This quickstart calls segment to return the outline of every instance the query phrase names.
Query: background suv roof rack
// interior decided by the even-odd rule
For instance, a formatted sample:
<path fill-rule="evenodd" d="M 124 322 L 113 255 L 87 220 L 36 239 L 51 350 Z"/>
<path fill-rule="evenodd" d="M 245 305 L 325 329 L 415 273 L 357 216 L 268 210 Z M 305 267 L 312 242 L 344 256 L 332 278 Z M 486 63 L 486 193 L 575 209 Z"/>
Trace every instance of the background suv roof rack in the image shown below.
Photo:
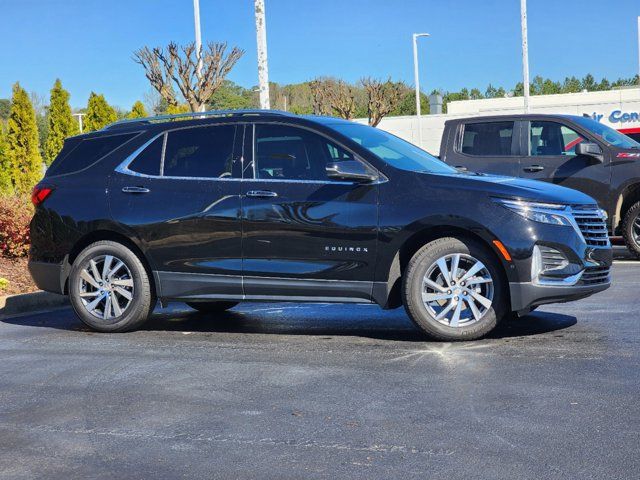
<path fill-rule="evenodd" d="M 214 110 L 202 112 L 191 112 L 176 114 L 172 114 L 153 116 L 142 118 L 119 120 L 104 127 L 103 130 L 110 130 L 139 124 L 143 125 L 146 124 L 166 122 L 178 119 L 195 119 L 222 116 L 248 116 L 271 115 L 294 116 L 289 112 L 278 110 L 240 109 L 238 110 Z"/>

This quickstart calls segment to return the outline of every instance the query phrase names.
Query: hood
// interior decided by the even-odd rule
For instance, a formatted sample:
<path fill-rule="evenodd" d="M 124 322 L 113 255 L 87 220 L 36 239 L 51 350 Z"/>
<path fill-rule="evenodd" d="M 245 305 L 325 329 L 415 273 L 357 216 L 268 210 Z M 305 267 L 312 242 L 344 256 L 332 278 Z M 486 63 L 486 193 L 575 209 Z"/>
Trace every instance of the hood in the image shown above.
<path fill-rule="evenodd" d="M 579 191 L 550 183 L 541 181 L 494 175 L 470 173 L 452 173 L 450 174 L 426 174 L 433 177 L 438 177 L 437 186 L 451 191 L 462 190 L 483 192 L 490 196 L 494 196 L 549 203 L 555 203 L 575 205 L 592 204 L 597 203 L 593 198 Z"/>

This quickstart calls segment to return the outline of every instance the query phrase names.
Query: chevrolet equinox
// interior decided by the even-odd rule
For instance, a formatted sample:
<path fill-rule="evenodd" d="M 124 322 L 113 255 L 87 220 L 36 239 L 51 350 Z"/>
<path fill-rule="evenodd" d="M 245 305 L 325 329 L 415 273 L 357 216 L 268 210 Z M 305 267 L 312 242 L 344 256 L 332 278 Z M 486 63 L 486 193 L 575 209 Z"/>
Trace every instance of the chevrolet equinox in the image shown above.
<path fill-rule="evenodd" d="M 31 227 L 30 273 L 41 289 L 67 295 L 80 320 L 97 331 L 118 332 L 137 328 L 150 316 L 157 302 L 180 301 L 201 312 L 220 312 L 245 301 L 376 303 L 385 309 L 403 306 L 417 327 L 432 337 L 445 340 L 476 339 L 490 332 L 500 320 L 515 313 L 527 313 L 542 304 L 575 300 L 609 288 L 612 256 L 604 213 L 590 196 L 570 189 L 538 181 L 461 172 L 396 136 L 364 125 L 332 118 L 293 115 L 275 111 L 231 111 L 157 117 L 117 122 L 99 131 L 70 138 L 31 195 L 36 208 Z"/>

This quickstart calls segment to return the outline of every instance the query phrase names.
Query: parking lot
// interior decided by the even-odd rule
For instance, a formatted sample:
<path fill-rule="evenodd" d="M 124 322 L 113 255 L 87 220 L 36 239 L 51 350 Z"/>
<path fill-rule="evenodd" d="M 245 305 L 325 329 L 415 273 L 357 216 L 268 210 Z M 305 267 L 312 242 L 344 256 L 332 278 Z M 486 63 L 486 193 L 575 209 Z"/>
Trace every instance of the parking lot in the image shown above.
<path fill-rule="evenodd" d="M 245 304 L 216 317 L 199 314 L 178 303 L 158 312 L 144 330 L 125 334 L 95 334 L 82 327 L 69 309 L 1 320 L 0 331 L 0 470 L 5 478 L 370 478 L 537 478 L 636 478 L 640 467 L 640 313 L 640 265 L 623 259 L 614 266 L 614 286 L 608 291 L 575 303 L 547 306 L 526 317 L 503 325 L 486 340 L 457 344 L 426 341 L 412 326 L 402 309 L 383 311 L 375 306 L 291 304 Z"/>

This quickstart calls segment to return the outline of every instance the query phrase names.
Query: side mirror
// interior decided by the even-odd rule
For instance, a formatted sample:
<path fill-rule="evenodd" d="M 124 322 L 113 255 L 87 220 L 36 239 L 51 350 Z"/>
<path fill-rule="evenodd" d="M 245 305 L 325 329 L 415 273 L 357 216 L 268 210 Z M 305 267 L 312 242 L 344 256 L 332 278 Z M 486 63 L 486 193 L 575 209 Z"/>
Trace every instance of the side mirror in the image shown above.
<path fill-rule="evenodd" d="M 578 143 L 575 147 L 575 151 L 576 155 L 584 155 L 593 157 L 599 160 L 599 161 L 603 161 L 602 150 L 598 144 L 594 143 Z"/>
<path fill-rule="evenodd" d="M 376 181 L 378 178 L 378 173 L 360 161 L 354 160 L 346 160 L 343 161 L 328 163 L 326 167 L 326 172 L 328 177 L 334 179 L 358 182 L 359 183 L 370 183 Z"/>

